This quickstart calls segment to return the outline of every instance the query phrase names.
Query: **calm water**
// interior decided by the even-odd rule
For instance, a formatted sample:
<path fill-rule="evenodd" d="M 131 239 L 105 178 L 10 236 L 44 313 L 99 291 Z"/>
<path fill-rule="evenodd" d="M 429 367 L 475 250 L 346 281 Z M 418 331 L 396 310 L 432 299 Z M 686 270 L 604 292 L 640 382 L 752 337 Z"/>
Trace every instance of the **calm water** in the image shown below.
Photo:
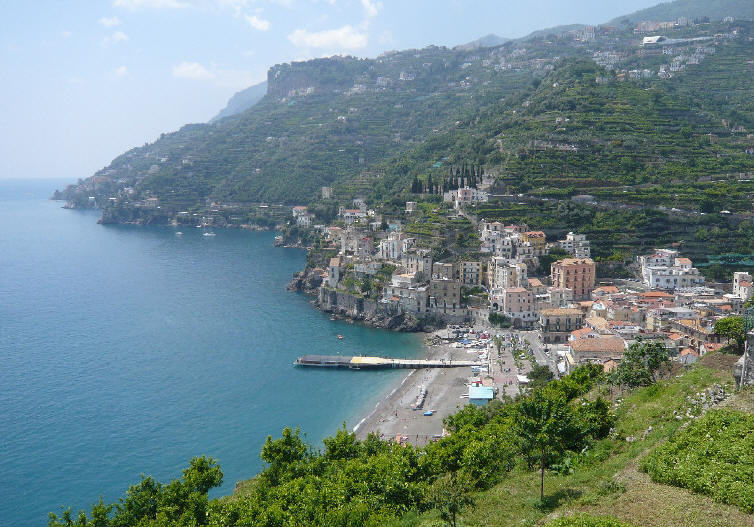
<path fill-rule="evenodd" d="M 3 421 L 0 436 L 0 516 L 4 525 L 25 526 L 46 525 L 46 513 L 65 505 L 88 508 L 100 495 L 112 502 L 145 473 L 164 481 L 178 476 L 192 456 L 204 454 L 218 458 L 225 473 L 225 483 L 219 493 L 231 493 L 235 481 L 253 476 L 262 466 L 259 451 L 268 434 L 279 435 L 283 426 L 300 426 L 314 445 L 345 421 L 350 429 L 401 376 L 401 372 L 301 370 L 290 365 L 302 353 L 380 354 L 411 357 L 420 354 L 421 337 L 379 331 L 334 321 L 311 307 L 304 296 L 283 291 L 291 274 L 303 266 L 304 251 L 272 248 L 273 234 L 218 230 L 215 238 L 202 237 L 198 229 L 186 229 L 180 238 L 169 228 L 96 225 L 97 212 L 63 210 L 60 203 L 45 200 L 60 182 L 0 182 L 0 413 Z"/>

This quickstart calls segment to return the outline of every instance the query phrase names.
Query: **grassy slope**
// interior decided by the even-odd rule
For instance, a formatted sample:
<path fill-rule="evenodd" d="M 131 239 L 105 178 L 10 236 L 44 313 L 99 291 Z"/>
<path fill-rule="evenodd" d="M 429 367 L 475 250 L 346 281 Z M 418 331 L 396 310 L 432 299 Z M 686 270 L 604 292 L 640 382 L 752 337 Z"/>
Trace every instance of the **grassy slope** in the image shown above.
<path fill-rule="evenodd" d="M 595 446 L 591 460 L 575 468 L 574 473 L 566 476 L 547 474 L 545 481 L 546 503 L 541 507 L 537 500 L 539 481 L 538 474 L 518 468 L 501 484 L 477 496 L 475 507 L 463 515 L 463 526 L 476 526 L 542 525 L 552 518 L 579 512 L 613 516 L 637 526 L 662 527 L 685 525 L 725 527 L 754 526 L 754 516 L 746 514 L 734 507 L 716 503 L 710 499 L 682 489 L 652 483 L 647 475 L 637 471 L 638 460 L 683 423 L 673 418 L 673 410 L 682 410 L 685 397 L 715 383 L 732 386 L 731 368 L 736 356 L 712 354 L 702 359 L 700 365 L 678 376 L 662 382 L 656 387 L 638 390 L 626 397 L 618 409 L 619 423 L 618 429 L 621 437 L 636 436 L 635 442 L 607 439 Z M 751 409 L 751 391 L 725 402 L 736 407 L 739 398 Z M 438 518 L 433 514 L 426 514 L 415 525 L 432 526 Z M 643 435 L 650 425 L 653 432 Z"/>

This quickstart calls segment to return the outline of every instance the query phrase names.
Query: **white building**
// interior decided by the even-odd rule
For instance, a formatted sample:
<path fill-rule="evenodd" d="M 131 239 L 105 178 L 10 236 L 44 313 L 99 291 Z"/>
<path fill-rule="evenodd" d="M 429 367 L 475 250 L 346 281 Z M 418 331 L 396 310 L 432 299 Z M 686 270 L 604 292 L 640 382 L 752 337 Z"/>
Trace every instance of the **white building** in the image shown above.
<path fill-rule="evenodd" d="M 386 239 L 380 241 L 378 249 L 378 257 L 382 259 L 392 260 L 396 260 L 400 259 L 408 244 L 406 242 L 410 241 L 406 237 L 405 233 L 399 232 L 391 232 Z"/>
<path fill-rule="evenodd" d="M 569 232 L 564 240 L 560 240 L 558 243 L 563 250 L 577 258 L 591 258 L 590 246 L 590 242 L 586 239 L 586 235 Z"/>
<path fill-rule="evenodd" d="M 647 286 L 654 289 L 674 290 L 680 288 L 692 287 L 704 284 L 704 277 L 700 275 L 698 269 L 694 268 L 690 259 L 679 257 L 677 250 L 663 249 L 658 249 L 651 255 L 639 257 L 639 261 L 641 266 L 642 282 Z"/>
<path fill-rule="evenodd" d="M 754 292 L 754 288 L 752 284 L 754 283 L 750 274 L 745 272 L 734 272 L 733 277 L 733 294 L 739 297 L 743 303 L 749 300 Z"/>
<path fill-rule="evenodd" d="M 446 192 L 442 195 L 445 202 L 450 202 L 454 204 L 454 208 L 458 208 L 463 205 L 473 205 L 480 202 L 487 202 L 489 198 L 488 193 L 474 188 L 464 187 L 459 189 Z"/>

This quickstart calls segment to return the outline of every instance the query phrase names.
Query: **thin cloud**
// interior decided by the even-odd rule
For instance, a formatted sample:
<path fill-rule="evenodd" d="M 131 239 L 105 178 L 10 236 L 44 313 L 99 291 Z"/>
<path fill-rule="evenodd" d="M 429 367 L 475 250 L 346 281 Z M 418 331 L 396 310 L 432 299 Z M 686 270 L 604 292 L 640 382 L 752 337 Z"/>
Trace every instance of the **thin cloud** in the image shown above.
<path fill-rule="evenodd" d="M 116 69 L 114 73 L 116 77 L 123 77 L 127 75 L 128 73 L 127 67 L 124 64 Z"/>
<path fill-rule="evenodd" d="M 183 8 L 189 5 L 178 0 L 114 0 L 113 6 L 132 10 L 149 9 L 164 9 Z"/>
<path fill-rule="evenodd" d="M 297 29 L 288 35 L 288 40 L 298 47 L 340 49 L 357 49 L 366 47 L 368 40 L 366 34 L 359 31 L 350 25 L 346 25 L 341 28 L 316 32 L 312 32 L 302 29 Z"/>
<path fill-rule="evenodd" d="M 260 31 L 267 31 L 270 27 L 270 21 L 262 19 L 254 15 L 244 15 L 244 17 L 247 22 L 251 27 Z"/>
<path fill-rule="evenodd" d="M 366 13 L 367 17 L 371 18 L 376 17 L 382 7 L 382 2 L 373 2 L 370 0 L 361 0 L 361 3 Z"/>
<path fill-rule="evenodd" d="M 72 32 L 68 30 L 62 30 L 60 34 L 61 38 L 66 39 L 70 38 L 72 36 Z"/>
<path fill-rule="evenodd" d="M 105 44 L 110 45 L 114 45 L 128 40 L 128 36 L 124 32 L 120 31 L 115 31 L 110 35 L 105 37 L 104 40 Z"/>
<path fill-rule="evenodd" d="M 115 27 L 116 26 L 120 25 L 121 22 L 117 16 L 114 16 L 109 18 L 105 17 L 100 18 L 98 22 L 103 26 L 107 28 Z"/>
<path fill-rule="evenodd" d="M 193 80 L 209 80 L 214 78 L 214 74 L 208 70 L 198 62 L 190 62 L 184 61 L 172 68 L 172 75 L 177 78 Z"/>

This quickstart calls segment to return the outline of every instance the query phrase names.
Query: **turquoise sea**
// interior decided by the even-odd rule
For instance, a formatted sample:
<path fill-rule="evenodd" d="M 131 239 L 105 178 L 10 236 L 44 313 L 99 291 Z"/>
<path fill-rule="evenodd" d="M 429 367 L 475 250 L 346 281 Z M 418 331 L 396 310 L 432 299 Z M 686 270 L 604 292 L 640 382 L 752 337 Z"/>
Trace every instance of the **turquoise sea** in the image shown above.
<path fill-rule="evenodd" d="M 65 210 L 47 197 L 65 181 L 0 181 L 0 459 L 0 516 L 3 524 L 21 527 L 46 525 L 47 513 L 66 505 L 86 509 L 101 496 L 112 502 L 145 473 L 163 481 L 178 477 L 192 456 L 204 454 L 218 458 L 225 474 L 225 484 L 214 495 L 230 493 L 236 481 L 254 476 L 263 466 L 258 454 L 267 435 L 278 436 L 284 426 L 299 427 L 316 447 L 345 420 L 351 429 L 406 372 L 307 370 L 292 367 L 293 360 L 302 353 L 367 354 L 409 357 L 421 355 L 421 337 L 376 330 L 332 320 L 312 307 L 305 296 L 284 291 L 285 284 L 304 263 L 304 251 L 272 248 L 273 234 L 217 229 L 215 238 L 203 237 L 198 229 L 183 229 L 183 237 L 168 227 L 98 226 L 98 212 Z"/>

